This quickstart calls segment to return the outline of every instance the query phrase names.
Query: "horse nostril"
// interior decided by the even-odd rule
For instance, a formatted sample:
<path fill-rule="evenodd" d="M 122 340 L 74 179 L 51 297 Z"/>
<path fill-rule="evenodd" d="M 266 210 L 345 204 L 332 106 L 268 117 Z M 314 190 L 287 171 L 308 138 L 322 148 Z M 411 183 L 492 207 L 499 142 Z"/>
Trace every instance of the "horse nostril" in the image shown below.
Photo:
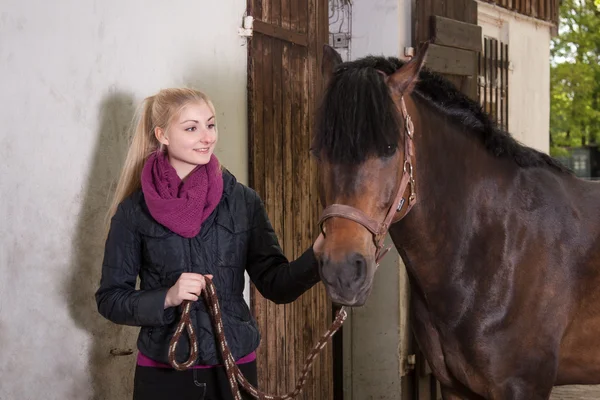
<path fill-rule="evenodd" d="M 367 263 L 365 258 L 362 254 L 356 253 L 355 253 L 349 257 L 349 264 L 353 266 L 354 270 L 355 276 L 360 279 L 366 275 L 366 269 Z"/>

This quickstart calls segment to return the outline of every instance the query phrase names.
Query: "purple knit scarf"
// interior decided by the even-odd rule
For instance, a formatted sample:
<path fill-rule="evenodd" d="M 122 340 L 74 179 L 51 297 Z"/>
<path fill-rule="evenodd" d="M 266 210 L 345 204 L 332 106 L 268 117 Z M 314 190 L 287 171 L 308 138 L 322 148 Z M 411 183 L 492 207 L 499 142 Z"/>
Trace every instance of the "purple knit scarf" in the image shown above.
<path fill-rule="evenodd" d="M 208 164 L 196 167 L 182 183 L 175 170 L 170 164 L 165 153 L 158 151 L 150 155 L 143 168 L 141 182 L 146 204 L 153 218 L 158 222 L 177 234 L 187 238 L 195 237 L 199 233 L 202 224 L 217 206 L 222 196 L 223 190 L 223 182 L 222 173 L 219 162 L 215 155 L 212 155 Z"/>

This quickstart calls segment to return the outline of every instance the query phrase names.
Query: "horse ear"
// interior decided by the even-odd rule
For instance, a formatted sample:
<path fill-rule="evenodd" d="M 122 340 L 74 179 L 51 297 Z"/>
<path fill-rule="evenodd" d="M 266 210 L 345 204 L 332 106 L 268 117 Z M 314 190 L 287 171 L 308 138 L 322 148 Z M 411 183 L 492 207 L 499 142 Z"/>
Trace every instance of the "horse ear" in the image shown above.
<path fill-rule="evenodd" d="M 321 72 L 324 80 L 327 82 L 329 81 L 337 65 L 341 64 L 343 61 L 339 53 L 330 46 L 326 44 L 323 47 L 323 55 L 321 65 Z"/>
<path fill-rule="evenodd" d="M 399 95 L 410 94 L 418 81 L 419 74 L 424 64 L 426 59 L 429 42 L 425 42 L 418 51 L 417 56 L 412 59 L 388 78 L 388 83 L 393 91 Z"/>

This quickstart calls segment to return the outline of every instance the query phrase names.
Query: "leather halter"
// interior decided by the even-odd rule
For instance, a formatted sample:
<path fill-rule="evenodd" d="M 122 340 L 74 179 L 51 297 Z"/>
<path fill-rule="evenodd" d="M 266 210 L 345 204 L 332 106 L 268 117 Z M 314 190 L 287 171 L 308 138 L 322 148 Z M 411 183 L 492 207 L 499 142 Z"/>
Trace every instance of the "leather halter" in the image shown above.
<path fill-rule="evenodd" d="M 414 126 L 411 118 L 407 111 L 403 96 L 401 99 L 401 110 L 405 125 L 404 161 L 403 174 L 394 200 L 391 204 L 386 216 L 381 223 L 370 217 L 362 211 L 354 207 L 341 204 L 333 204 L 325 208 L 322 213 L 319 223 L 320 228 L 324 235 L 323 226 L 324 222 L 330 218 L 336 217 L 348 219 L 360 224 L 372 233 L 375 246 L 377 248 L 375 256 L 377 266 L 381 260 L 390 249 L 391 246 L 384 250 L 383 244 L 390 225 L 400 220 L 406 216 L 416 202 L 415 182 L 414 180 L 412 160 L 414 156 L 414 144 L 413 140 Z M 410 190 L 407 202 L 404 195 L 410 184 Z M 397 216 L 402 210 L 405 203 L 408 203 L 403 214 Z"/>

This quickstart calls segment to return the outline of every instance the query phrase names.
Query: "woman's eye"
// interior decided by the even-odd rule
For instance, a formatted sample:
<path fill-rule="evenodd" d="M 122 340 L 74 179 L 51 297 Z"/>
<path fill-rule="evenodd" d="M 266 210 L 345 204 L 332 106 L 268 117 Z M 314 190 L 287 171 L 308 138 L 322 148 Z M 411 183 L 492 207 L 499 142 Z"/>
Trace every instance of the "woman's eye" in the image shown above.
<path fill-rule="evenodd" d="M 193 132 L 196 131 L 197 128 L 195 127 L 191 127 L 184 129 L 189 132 Z"/>
<path fill-rule="evenodd" d="M 210 129 L 214 129 L 215 128 L 215 124 L 209 124 L 208 127 Z"/>

